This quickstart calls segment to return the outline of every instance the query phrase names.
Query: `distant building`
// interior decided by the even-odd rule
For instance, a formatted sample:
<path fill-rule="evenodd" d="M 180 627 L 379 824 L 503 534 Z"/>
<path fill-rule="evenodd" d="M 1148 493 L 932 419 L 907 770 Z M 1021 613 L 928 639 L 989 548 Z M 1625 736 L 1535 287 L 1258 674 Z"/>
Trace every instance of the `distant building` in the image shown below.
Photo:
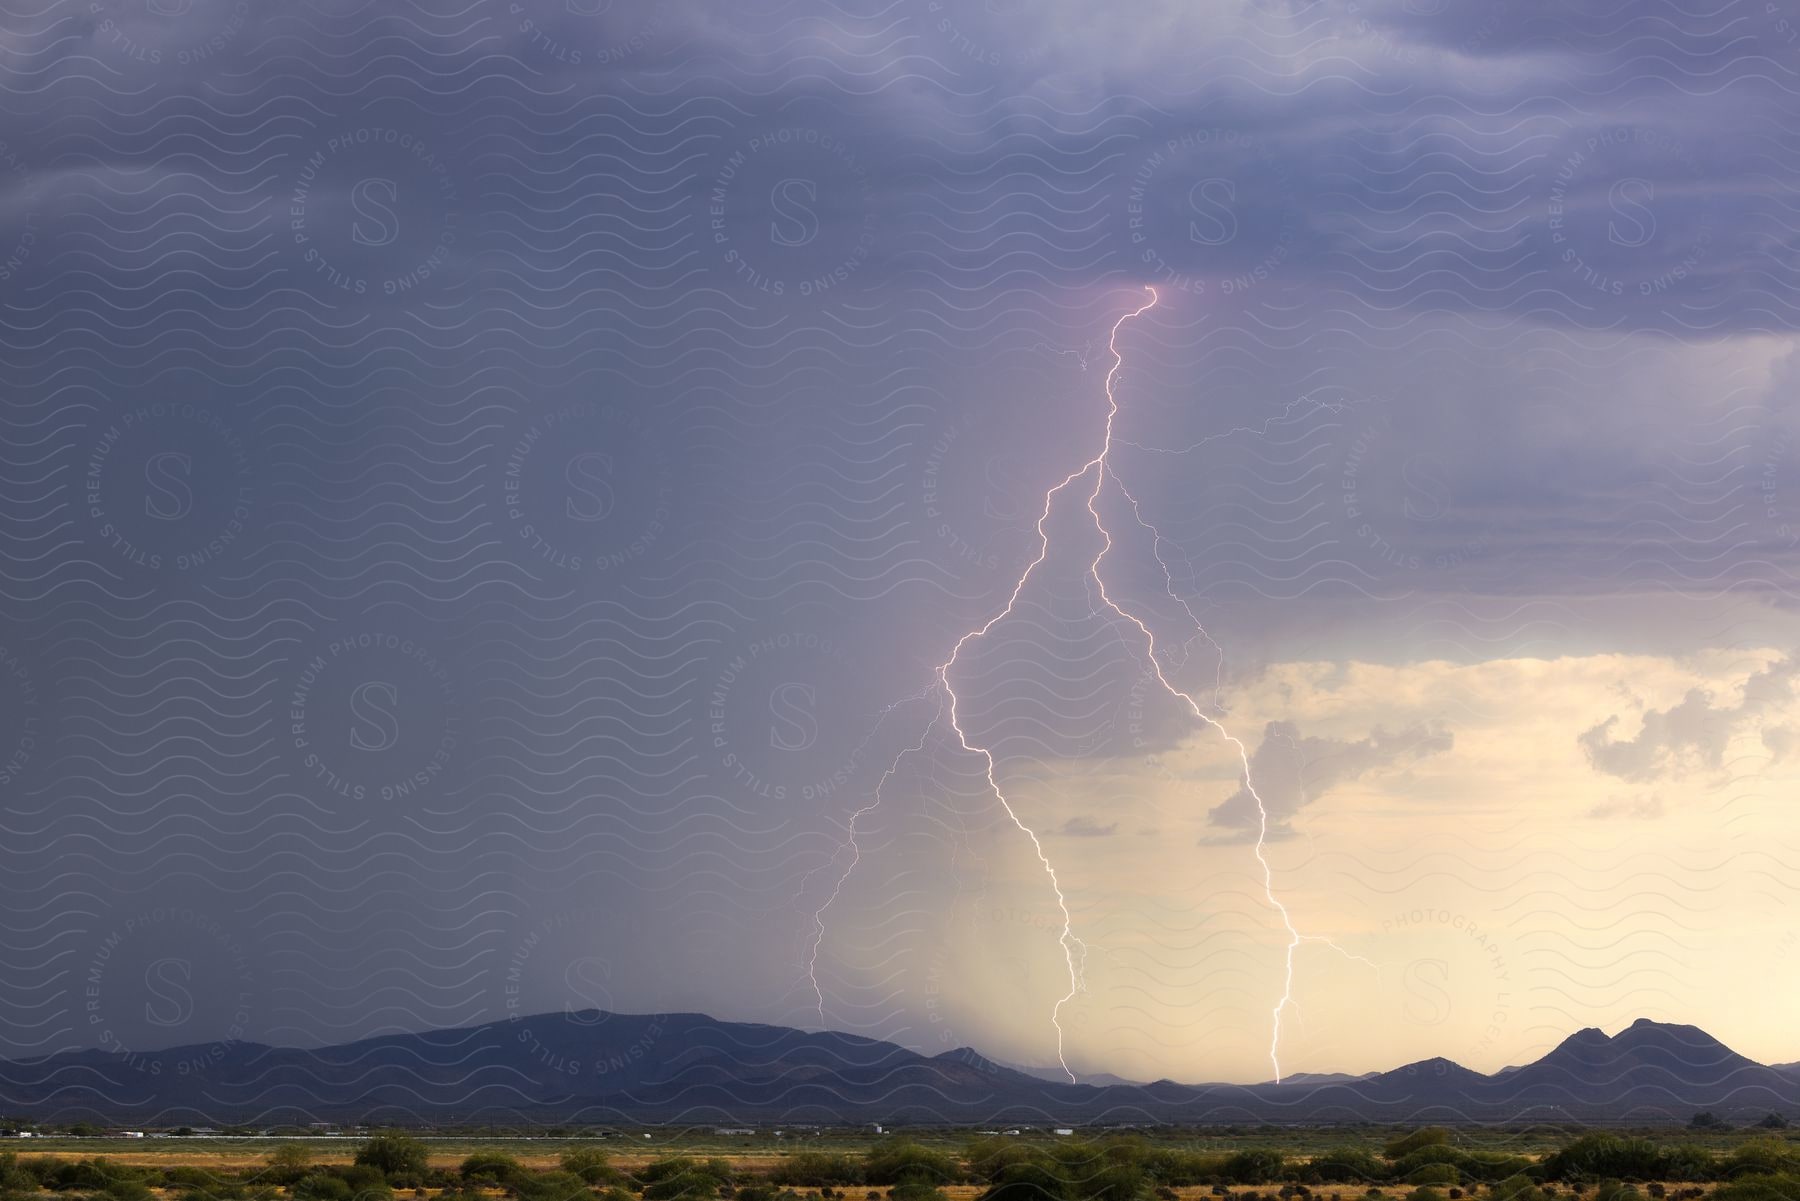
<path fill-rule="evenodd" d="M 1070 1136 L 1075 1132 L 1069 1128 L 1055 1128 L 1053 1131 L 1054 1134 L 1060 1136 Z"/>
<path fill-rule="evenodd" d="M 715 1135 L 754 1135 L 756 1131 L 752 1128 L 722 1127 L 714 1130 Z"/>

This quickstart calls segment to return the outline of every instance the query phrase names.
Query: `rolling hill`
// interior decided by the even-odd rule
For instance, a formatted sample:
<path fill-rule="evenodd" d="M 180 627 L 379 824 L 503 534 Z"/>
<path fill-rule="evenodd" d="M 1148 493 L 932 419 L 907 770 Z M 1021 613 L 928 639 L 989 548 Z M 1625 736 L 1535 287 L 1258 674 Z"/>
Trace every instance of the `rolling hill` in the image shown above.
<path fill-rule="evenodd" d="M 1593 1028 L 1577 1031 L 1538 1061 L 1487 1075 L 1438 1057 L 1367 1076 L 1312 1074 L 1256 1085 L 1103 1082 L 1067 1084 L 1001 1065 L 966 1047 L 929 1057 L 893 1044 L 846 1034 L 721 1021 L 699 1014 L 629 1015 L 588 1011 L 516 1018 L 467 1028 L 385 1036 L 306 1050 L 240 1042 L 126 1055 L 87 1050 L 0 1064 L 0 1111 L 47 1121 L 83 1118 L 157 1125 L 238 1123 L 264 1125 L 325 1121 L 430 1125 L 588 1123 L 1044 1124 L 1294 1122 L 1685 1121 L 1700 1108 L 1744 1118 L 1800 1109 L 1800 1075 L 1742 1057 L 1695 1027 L 1640 1020 L 1613 1037 Z"/>

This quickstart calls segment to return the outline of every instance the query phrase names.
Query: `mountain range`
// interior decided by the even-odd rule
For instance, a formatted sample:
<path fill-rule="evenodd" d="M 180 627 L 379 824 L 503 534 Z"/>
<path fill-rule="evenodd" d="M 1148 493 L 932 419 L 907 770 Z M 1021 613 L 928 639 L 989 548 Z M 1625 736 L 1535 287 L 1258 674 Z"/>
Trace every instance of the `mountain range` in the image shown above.
<path fill-rule="evenodd" d="M 1800 1065 L 1765 1066 L 1736 1053 L 1697 1027 L 1639 1020 L 1615 1036 L 1593 1028 L 1578 1030 L 1537 1061 L 1486 1075 L 1438 1057 L 1363 1076 L 1314 1073 L 1256 1085 L 1057 1081 L 996 1063 L 967 1047 L 929 1056 L 886 1042 L 846 1034 L 717 1020 L 700 1014 L 629 1015 L 589 1010 L 514 1018 L 466 1028 L 383 1036 L 308 1050 L 231 1041 L 150 1052 L 74 1051 L 0 1064 L 0 1112 L 47 1122 L 82 1119 L 150 1125 L 348 1123 L 413 1125 L 682 1124 L 1159 1124 L 1405 1122 L 1685 1122 L 1703 1108 L 1735 1121 L 1800 1110 Z"/>

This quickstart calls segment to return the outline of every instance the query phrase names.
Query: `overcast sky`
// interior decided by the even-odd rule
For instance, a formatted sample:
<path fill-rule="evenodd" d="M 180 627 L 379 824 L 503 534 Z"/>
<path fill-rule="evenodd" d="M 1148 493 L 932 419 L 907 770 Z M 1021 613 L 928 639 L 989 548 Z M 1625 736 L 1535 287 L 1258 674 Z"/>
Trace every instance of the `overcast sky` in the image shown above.
<path fill-rule="evenodd" d="M 1135 0 L 1123 6 L 1066 0 L 19 0 L 0 17 L 0 598 L 0 1055 L 252 1039 L 302 1045 L 591 1005 L 826 1026 L 1042 1066 L 1062 1051 L 1076 1072 L 1251 1081 L 1281 1070 L 1372 1070 L 1439 1053 L 1486 1070 L 1533 1057 L 1579 1026 L 1685 1020 L 1762 1059 L 1800 1059 L 1781 998 L 1800 985 L 1795 941 L 1800 559 L 1795 270 L 1800 263 L 1800 5 L 1790 0 Z M 1090 473 L 1036 526 L 1046 492 L 1105 445 L 1110 332 L 1155 287 L 1158 304 L 1120 327 L 1100 595 Z"/>

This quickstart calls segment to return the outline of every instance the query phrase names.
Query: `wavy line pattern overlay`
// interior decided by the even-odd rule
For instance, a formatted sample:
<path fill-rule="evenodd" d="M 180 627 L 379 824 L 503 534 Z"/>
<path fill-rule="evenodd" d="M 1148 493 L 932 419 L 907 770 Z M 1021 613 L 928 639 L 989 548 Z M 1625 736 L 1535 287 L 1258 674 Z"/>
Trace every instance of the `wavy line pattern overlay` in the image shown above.
<path fill-rule="evenodd" d="M 969 1117 L 1002 1061 L 1056 1080 L 1295 1081 L 1322 1113 L 1353 1104 L 1325 1077 L 1441 1057 L 1486 1072 L 1540 1058 L 1576 1030 L 1648 1018 L 1700 1026 L 1764 1064 L 1800 1058 L 1776 1008 L 1733 999 L 1800 986 L 1792 929 L 1800 851 L 1786 802 L 1800 778 L 1799 640 L 1800 6 L 1787 0 L 1149 0 L 1129 8 L 1046 0 L 12 0 L 0 28 L 0 1110 L 287 1119 L 355 1090 L 388 1119 L 456 1111 L 532 1121 L 547 1097 L 618 1095 L 669 1121 L 731 1113 L 730 1063 L 773 1111 L 822 1113 L 801 1079 L 823 1064 L 917 1116 Z M 1723 1088 L 1767 1086 L 1696 1041 L 1687 1056 Z M 1573 1084 L 1546 1077 L 1515 1108 L 1584 1104 Z M 1565 1054 L 1635 1055 L 1642 1027 Z M 942 1057 L 933 1078 L 868 1039 Z"/>

